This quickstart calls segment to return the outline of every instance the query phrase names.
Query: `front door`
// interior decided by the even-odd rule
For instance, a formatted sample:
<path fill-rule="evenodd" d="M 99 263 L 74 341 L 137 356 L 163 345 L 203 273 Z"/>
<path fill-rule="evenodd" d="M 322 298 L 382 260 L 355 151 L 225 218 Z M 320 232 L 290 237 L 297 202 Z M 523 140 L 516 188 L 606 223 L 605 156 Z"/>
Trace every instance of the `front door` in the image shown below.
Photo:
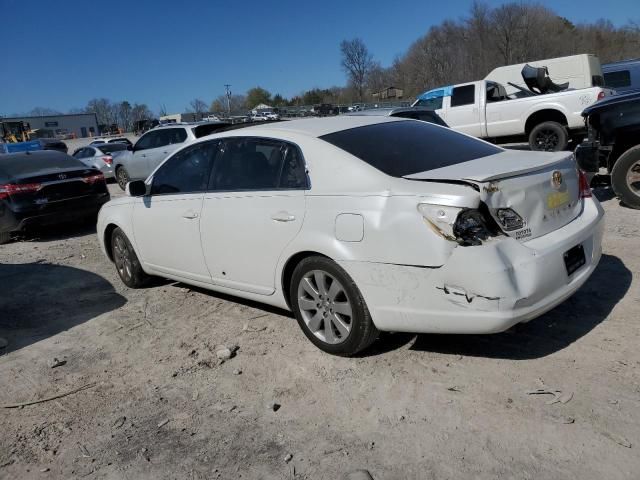
<path fill-rule="evenodd" d="M 209 189 L 204 196 L 201 224 L 201 236 L 205 259 L 215 284 L 239 290 L 268 295 L 275 291 L 275 271 L 282 252 L 301 229 L 305 211 L 305 191 L 308 185 L 304 161 L 298 147 L 278 140 L 248 137 L 237 137 L 225 140 L 214 164 Z"/>
<path fill-rule="evenodd" d="M 479 95 L 475 84 L 470 84 L 456 87 L 452 89 L 452 94 L 449 98 L 449 103 L 445 120 L 452 128 L 463 133 L 477 137 L 482 137 L 482 128 Z"/>
<path fill-rule="evenodd" d="M 157 170 L 151 180 L 150 195 L 138 199 L 134 206 L 133 217 L 134 235 L 141 261 L 158 272 L 176 277 L 210 283 L 211 277 L 205 263 L 200 240 L 200 221 L 204 196 L 218 142 L 214 141 L 195 145 L 175 155 Z"/>

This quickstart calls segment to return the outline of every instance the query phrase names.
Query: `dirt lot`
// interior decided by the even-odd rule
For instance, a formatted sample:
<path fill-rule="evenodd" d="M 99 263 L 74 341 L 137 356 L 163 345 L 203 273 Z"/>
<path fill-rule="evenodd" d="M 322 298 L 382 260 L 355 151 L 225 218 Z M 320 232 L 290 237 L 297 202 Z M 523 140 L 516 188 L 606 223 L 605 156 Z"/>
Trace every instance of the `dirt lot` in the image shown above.
<path fill-rule="evenodd" d="M 34 236 L 0 247 L 0 335 L 10 342 L 0 353 L 0 404 L 11 404 L 58 395 L 89 384 L 89 388 L 59 399 L 15 409 L 0 408 L 0 478 L 179 479 L 340 479 L 346 472 L 366 467 L 376 480 L 488 478 L 545 479 L 573 478 L 606 479 L 638 478 L 640 467 L 640 287 L 640 212 L 621 207 L 606 189 L 597 191 L 608 214 L 603 256 L 599 269 L 578 294 L 545 316 L 502 334 L 490 336 L 384 335 L 364 356 L 350 360 L 321 353 L 304 336 L 288 313 L 167 281 L 137 292 L 125 288 L 99 250 L 93 227 L 84 224 Z M 561 390 L 561 402 L 547 404 L 554 397 L 526 393 L 541 387 L 540 378 L 548 388 Z M 216 345 L 239 346 L 235 358 L 222 362 L 216 357 Z M 65 364 L 51 369 L 54 357 Z"/>

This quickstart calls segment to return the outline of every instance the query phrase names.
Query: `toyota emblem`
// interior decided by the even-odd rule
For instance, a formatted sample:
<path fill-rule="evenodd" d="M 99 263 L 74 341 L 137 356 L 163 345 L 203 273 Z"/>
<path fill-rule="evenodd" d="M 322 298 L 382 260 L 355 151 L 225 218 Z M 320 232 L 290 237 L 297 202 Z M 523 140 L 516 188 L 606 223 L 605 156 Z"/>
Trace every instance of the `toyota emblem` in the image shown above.
<path fill-rule="evenodd" d="M 63 180 L 67 178 L 67 175 L 65 174 L 59 174 L 58 177 L 60 180 Z"/>
<path fill-rule="evenodd" d="M 560 189 L 562 185 L 563 181 L 562 175 L 560 171 L 554 171 L 552 174 L 551 182 L 552 186 L 556 189 Z"/>

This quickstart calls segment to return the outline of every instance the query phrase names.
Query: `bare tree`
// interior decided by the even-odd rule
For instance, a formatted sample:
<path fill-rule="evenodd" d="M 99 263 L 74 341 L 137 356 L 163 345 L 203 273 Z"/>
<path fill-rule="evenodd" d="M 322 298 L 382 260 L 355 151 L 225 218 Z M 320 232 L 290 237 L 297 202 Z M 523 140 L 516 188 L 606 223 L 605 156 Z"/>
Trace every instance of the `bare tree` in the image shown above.
<path fill-rule="evenodd" d="M 60 115 L 61 113 L 60 111 L 53 109 L 45 107 L 35 107 L 27 114 L 30 116 L 43 116 Z"/>
<path fill-rule="evenodd" d="M 364 90 L 368 74 L 374 66 L 373 57 L 364 43 L 361 39 L 356 38 L 351 40 L 343 40 L 340 45 L 342 58 L 341 63 L 342 67 L 348 76 L 350 83 L 352 83 L 357 91 L 359 100 L 362 101 L 364 97 Z"/>
<path fill-rule="evenodd" d="M 202 118 L 203 114 L 207 112 L 207 104 L 203 100 L 196 98 L 190 102 L 188 110 L 195 113 L 196 120 L 200 120 Z"/>
<path fill-rule="evenodd" d="M 124 101 L 119 104 L 119 115 L 120 125 L 125 132 L 132 131 L 132 123 L 131 114 L 132 109 L 131 105 L 128 101 Z"/>

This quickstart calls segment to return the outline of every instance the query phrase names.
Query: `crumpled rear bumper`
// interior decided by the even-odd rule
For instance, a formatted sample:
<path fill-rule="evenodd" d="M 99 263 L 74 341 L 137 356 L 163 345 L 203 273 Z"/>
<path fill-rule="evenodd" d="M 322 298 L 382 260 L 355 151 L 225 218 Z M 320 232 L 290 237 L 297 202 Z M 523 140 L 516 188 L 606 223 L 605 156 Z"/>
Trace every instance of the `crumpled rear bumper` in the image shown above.
<path fill-rule="evenodd" d="M 493 333 L 503 331 L 518 323 L 536 318 L 565 300 L 583 285 L 595 269 L 600 259 L 604 212 L 596 199 L 585 199 L 583 212 L 569 224 L 544 236 L 522 243 L 510 238 L 502 238 L 487 242 L 480 246 L 456 248 L 444 266 L 433 268 L 361 262 L 339 262 L 354 279 L 364 297 L 377 328 L 384 331 L 397 331 L 421 333 Z M 586 263 L 571 275 L 567 274 L 563 256 L 565 252 L 580 243 L 584 248 Z"/>

